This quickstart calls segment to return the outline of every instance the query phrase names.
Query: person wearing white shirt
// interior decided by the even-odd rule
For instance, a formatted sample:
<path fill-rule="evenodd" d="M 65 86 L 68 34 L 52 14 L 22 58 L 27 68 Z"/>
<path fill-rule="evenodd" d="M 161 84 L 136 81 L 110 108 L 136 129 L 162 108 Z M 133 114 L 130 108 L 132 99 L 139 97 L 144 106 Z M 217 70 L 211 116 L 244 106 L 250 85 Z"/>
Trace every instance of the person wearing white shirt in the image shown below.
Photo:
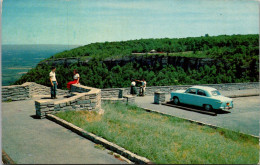
<path fill-rule="evenodd" d="M 138 80 L 135 80 L 142 83 L 142 85 L 140 87 L 140 91 L 139 95 L 142 96 L 146 95 L 145 94 L 146 84 L 147 84 L 145 80 L 143 79 L 142 81 Z"/>
<path fill-rule="evenodd" d="M 142 86 L 142 96 L 144 96 L 145 95 L 146 85 L 147 84 L 145 80 L 143 78 L 142 84 L 141 88 Z"/>
<path fill-rule="evenodd" d="M 57 68 L 53 67 L 52 66 L 51 71 L 49 74 L 51 85 L 51 98 L 53 99 L 57 99 L 56 94 L 57 94 L 56 90 L 57 92 L 57 87 L 58 83 L 56 78 L 56 74 L 55 73 L 56 69 Z"/>
<path fill-rule="evenodd" d="M 80 75 L 79 75 L 77 70 L 74 69 L 73 72 L 74 76 L 73 77 L 74 80 L 67 83 L 67 88 L 70 90 L 72 84 L 79 84 Z"/>
<path fill-rule="evenodd" d="M 130 88 L 131 86 L 130 93 L 130 94 L 135 95 L 136 95 L 137 91 L 136 93 L 136 83 L 132 78 L 131 84 Z"/>

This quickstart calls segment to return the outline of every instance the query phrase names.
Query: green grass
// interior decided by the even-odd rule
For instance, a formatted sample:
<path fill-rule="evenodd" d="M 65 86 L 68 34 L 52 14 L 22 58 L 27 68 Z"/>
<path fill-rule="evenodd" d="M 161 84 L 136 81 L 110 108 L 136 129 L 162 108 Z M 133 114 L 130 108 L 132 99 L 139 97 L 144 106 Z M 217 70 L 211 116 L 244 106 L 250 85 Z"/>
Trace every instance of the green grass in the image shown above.
<path fill-rule="evenodd" d="M 201 126 L 194 123 L 191 123 L 183 119 L 147 112 L 135 106 L 126 106 L 120 103 L 114 104 L 107 103 L 101 106 L 105 111 L 102 117 L 94 112 L 80 111 L 71 111 L 58 113 L 57 116 L 78 126 L 89 132 L 91 132 L 123 147 L 139 155 L 147 158 L 156 163 L 189 164 L 257 164 L 259 157 L 259 147 L 258 143 L 259 139 L 228 130 L 224 129 L 214 129 L 207 126 Z"/>

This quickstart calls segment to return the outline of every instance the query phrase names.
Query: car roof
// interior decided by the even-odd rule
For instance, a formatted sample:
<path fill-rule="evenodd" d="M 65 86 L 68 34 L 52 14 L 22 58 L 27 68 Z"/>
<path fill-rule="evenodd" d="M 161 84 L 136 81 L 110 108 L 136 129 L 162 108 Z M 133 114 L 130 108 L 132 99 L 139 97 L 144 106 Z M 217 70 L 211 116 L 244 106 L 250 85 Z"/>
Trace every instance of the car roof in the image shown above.
<path fill-rule="evenodd" d="M 218 90 L 216 89 L 211 87 L 203 86 L 193 86 L 189 88 L 194 88 L 204 90 L 211 91 Z"/>

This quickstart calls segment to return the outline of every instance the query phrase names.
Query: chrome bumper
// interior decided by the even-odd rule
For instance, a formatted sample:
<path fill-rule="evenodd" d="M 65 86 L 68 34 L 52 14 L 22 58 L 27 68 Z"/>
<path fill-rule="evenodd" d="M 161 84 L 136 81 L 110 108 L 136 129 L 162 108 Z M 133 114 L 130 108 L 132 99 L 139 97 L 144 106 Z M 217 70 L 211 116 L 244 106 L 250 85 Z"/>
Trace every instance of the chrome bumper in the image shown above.
<path fill-rule="evenodd" d="M 229 110 L 233 108 L 234 107 L 221 107 L 218 109 L 225 110 Z"/>

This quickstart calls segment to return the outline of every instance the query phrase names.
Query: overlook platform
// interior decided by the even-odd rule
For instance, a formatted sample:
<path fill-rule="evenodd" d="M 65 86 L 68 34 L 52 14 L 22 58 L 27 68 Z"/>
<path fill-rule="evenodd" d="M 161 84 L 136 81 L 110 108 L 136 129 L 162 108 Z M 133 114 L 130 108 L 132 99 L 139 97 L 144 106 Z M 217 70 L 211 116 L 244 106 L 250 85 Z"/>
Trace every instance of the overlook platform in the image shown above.
<path fill-rule="evenodd" d="M 2 103 L 2 149 L 18 164 L 126 164 L 126 162 L 118 160 L 114 156 L 110 155 L 108 150 L 97 149 L 96 144 L 79 136 L 73 132 L 47 119 L 39 119 L 35 118 L 35 113 L 34 100 L 29 99 L 29 100 L 16 101 L 12 102 L 6 102 Z"/>
<path fill-rule="evenodd" d="M 77 84 L 72 84 L 71 89 L 71 95 L 64 95 L 58 96 L 58 99 L 49 99 L 49 97 L 44 97 L 40 99 L 35 101 L 36 115 L 37 117 L 44 118 L 46 117 L 46 114 L 51 114 L 59 112 L 57 111 L 85 110 L 97 111 L 101 110 L 101 90 L 96 88 L 89 87 Z"/>
<path fill-rule="evenodd" d="M 39 117 L 44 118 L 45 113 L 52 113 L 63 110 L 78 110 L 82 109 L 87 110 L 93 110 L 97 111 L 101 110 L 101 90 L 96 88 L 87 87 L 82 85 L 72 85 L 72 90 L 73 96 L 68 98 L 68 91 L 58 90 L 58 99 L 50 99 L 50 88 L 34 83 L 29 82 L 22 85 L 3 87 L 5 96 L 4 98 L 6 102 L 2 102 L 2 149 L 18 164 L 125 164 L 126 162 L 115 158 L 113 155 L 107 154 L 111 151 L 105 150 L 97 149 L 96 144 L 83 138 L 61 126 L 49 120 L 39 120 Z M 19 96 L 12 95 L 14 92 Z M 83 106 L 87 103 L 87 107 Z M 12 98 L 16 98 L 13 101 Z"/>
<path fill-rule="evenodd" d="M 57 100 L 50 99 L 50 89 L 34 83 L 28 83 L 21 87 L 19 86 L 11 86 L 6 88 L 3 92 L 8 102 L 2 102 L 2 148 L 17 164 L 84 164 L 88 163 L 97 164 L 125 164 L 126 162 L 119 160 L 108 154 L 109 150 L 101 150 L 96 148 L 94 143 L 81 137 L 61 126 L 46 119 L 40 120 L 35 117 L 35 101 L 50 102 L 56 103 L 67 102 L 69 98 L 63 97 L 68 95 L 68 91 L 60 91 Z M 257 136 L 259 136 L 259 95 L 259 88 L 255 88 L 255 86 L 249 89 L 237 90 L 237 88 L 230 90 L 219 90 L 223 95 L 234 98 L 235 107 L 227 114 L 221 114 L 217 116 L 210 116 L 193 112 L 189 112 L 174 108 L 161 105 L 153 104 L 153 96 L 135 97 L 135 102 L 138 106 L 160 112 L 166 113 L 173 116 L 194 120 L 206 123 Z M 92 94 L 87 91 L 80 92 L 81 89 L 75 91 L 80 97 Z M 19 96 L 14 98 L 23 100 L 14 100 L 10 102 L 7 99 L 12 97 L 12 91 L 15 91 Z M 166 100 L 169 100 L 170 94 L 166 93 Z M 118 96 L 118 89 L 115 89 L 115 96 Z M 108 96 L 112 91 L 106 90 Z M 151 93 L 158 89 L 151 89 Z M 240 97 L 242 96 L 252 96 L 250 97 Z M 79 99 L 78 101 L 83 101 Z"/>

